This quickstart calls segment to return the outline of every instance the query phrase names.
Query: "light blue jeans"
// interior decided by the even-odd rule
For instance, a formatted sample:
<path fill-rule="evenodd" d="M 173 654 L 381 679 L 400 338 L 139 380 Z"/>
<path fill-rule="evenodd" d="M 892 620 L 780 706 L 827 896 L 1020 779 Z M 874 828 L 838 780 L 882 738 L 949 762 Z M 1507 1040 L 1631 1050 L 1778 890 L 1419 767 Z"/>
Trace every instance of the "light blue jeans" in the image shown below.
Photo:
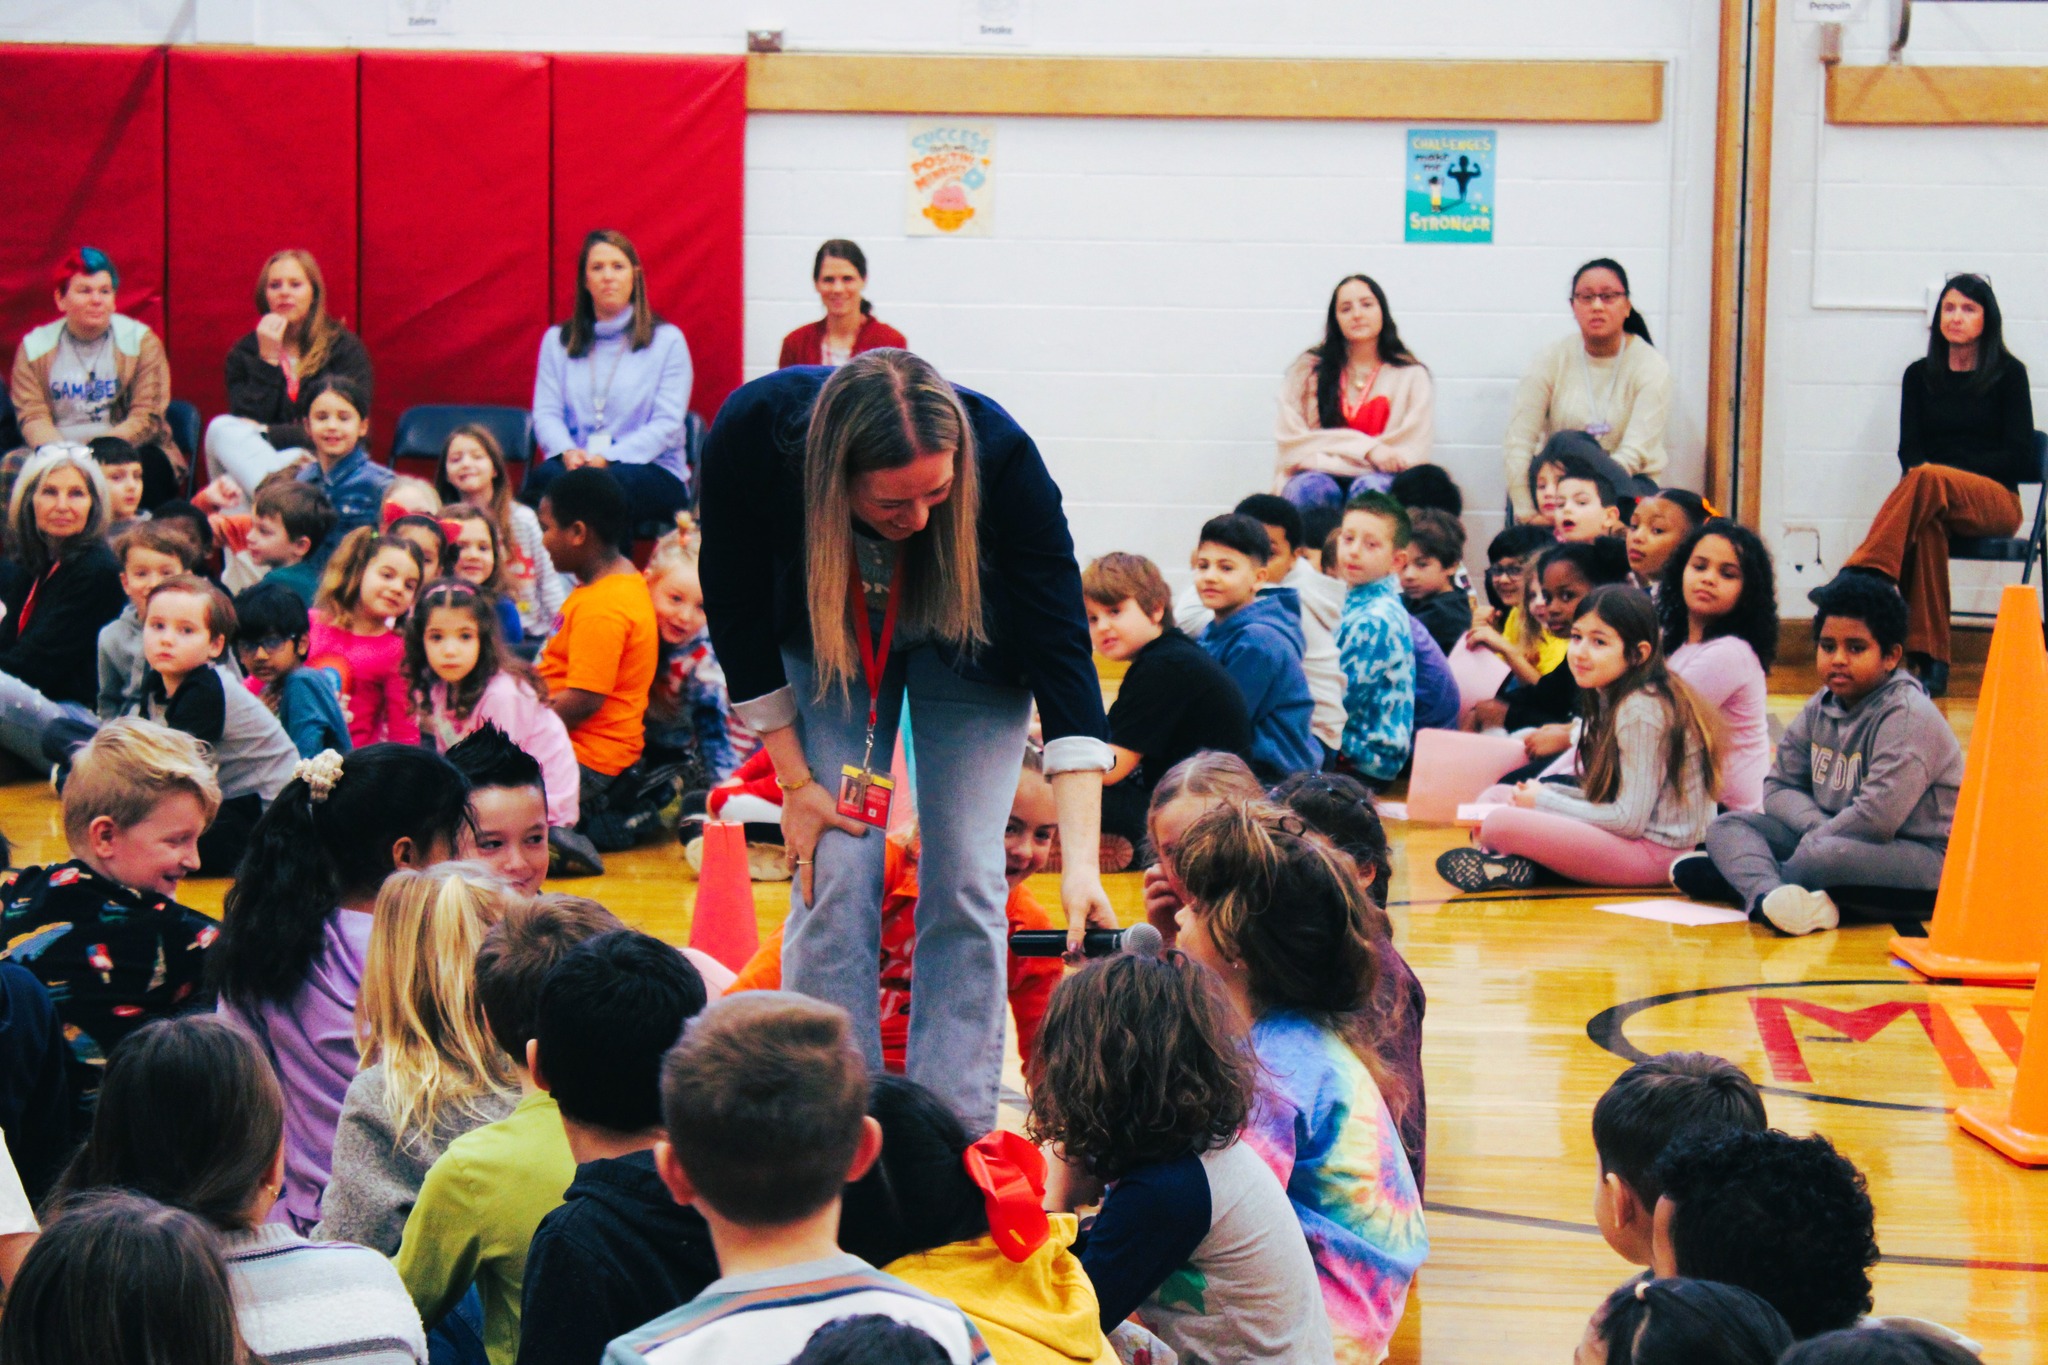
<path fill-rule="evenodd" d="M 97 724 L 97 717 L 91 710 L 73 703 L 62 703 L 49 699 L 32 686 L 9 674 L 0 671 L 0 748 L 29 766 L 33 771 L 47 775 L 50 763 L 42 746 L 42 731 L 54 720 L 70 716 Z"/>
<path fill-rule="evenodd" d="M 1369 490 L 1385 492 L 1392 486 L 1392 476 L 1378 471 L 1372 471 L 1355 477 L 1343 479 L 1321 472 L 1303 472 L 1292 476 L 1283 488 L 1281 495 L 1303 512 L 1319 508 L 1340 509 L 1351 494 Z"/>
<path fill-rule="evenodd" d="M 215 477 L 226 475 L 242 488 L 247 501 L 252 502 L 257 484 L 269 474 L 292 465 L 306 452 L 296 448 L 281 452 L 272 446 L 254 422 L 229 415 L 214 418 L 207 428 L 204 444 L 210 472 Z"/>
<path fill-rule="evenodd" d="M 872 762 L 886 773 L 904 693 L 915 733 L 921 849 L 907 1071 L 945 1101 L 975 1137 L 995 1128 L 1000 1084 L 1008 966 L 1004 831 L 1021 766 L 1031 707 L 1030 691 L 963 679 L 929 646 L 895 654 L 885 675 Z M 881 1072 L 878 985 L 885 842 L 880 829 L 859 837 L 831 829 L 819 840 L 813 869 L 815 904 L 807 904 L 796 881 L 784 930 L 785 987 L 846 1008 L 872 1071 Z M 784 669 L 798 701 L 800 733 L 807 761 L 818 781 L 836 794 L 842 766 L 861 762 L 868 700 L 861 686 L 817 699 L 809 656 L 785 650 Z"/>

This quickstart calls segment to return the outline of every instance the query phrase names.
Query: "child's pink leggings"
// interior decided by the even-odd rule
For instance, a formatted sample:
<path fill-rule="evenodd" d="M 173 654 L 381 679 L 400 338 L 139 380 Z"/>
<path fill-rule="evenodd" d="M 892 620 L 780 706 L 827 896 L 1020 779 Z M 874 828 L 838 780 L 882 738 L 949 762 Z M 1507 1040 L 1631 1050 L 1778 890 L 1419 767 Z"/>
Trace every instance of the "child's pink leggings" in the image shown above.
<path fill-rule="evenodd" d="M 1571 881 L 1598 886 L 1668 886 L 1670 864 L 1684 852 L 1649 840 L 1622 838 L 1568 816 L 1505 805 L 1485 817 L 1477 843 L 1491 852 L 1525 856 Z M 1509 788 L 1493 788 L 1481 797 L 1482 802 L 1505 801 L 1512 795 Z"/>

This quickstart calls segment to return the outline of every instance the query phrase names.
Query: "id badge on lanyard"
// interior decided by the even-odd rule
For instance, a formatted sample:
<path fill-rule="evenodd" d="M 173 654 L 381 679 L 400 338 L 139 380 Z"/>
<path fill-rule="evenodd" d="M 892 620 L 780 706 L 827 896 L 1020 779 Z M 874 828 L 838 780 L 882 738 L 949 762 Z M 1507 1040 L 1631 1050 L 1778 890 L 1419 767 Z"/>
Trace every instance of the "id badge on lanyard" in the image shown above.
<path fill-rule="evenodd" d="M 864 754 L 860 765 L 843 765 L 837 805 L 838 813 L 882 830 L 887 827 L 893 792 L 892 778 L 874 773 L 872 766 L 873 747 L 877 728 L 879 699 L 892 641 L 901 593 L 902 566 L 900 558 L 891 578 L 879 639 L 871 637 L 864 588 L 857 567 L 850 570 L 850 586 L 857 643 L 869 696 Z"/>

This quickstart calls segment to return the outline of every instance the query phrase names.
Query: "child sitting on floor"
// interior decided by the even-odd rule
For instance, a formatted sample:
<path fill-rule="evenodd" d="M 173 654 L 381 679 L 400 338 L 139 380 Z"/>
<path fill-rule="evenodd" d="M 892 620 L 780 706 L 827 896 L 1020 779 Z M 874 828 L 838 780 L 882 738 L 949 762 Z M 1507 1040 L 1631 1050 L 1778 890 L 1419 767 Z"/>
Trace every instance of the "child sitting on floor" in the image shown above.
<path fill-rule="evenodd" d="M 836 1240 L 844 1188 L 865 1176 L 880 1154 L 880 1126 L 867 1115 L 868 1069 L 844 1010 L 785 992 L 753 992 L 719 1001 L 693 1022 L 663 1063 L 662 1105 L 667 1137 L 655 1145 L 655 1165 L 674 1198 L 704 1214 L 724 1274 L 687 1304 L 616 1339 L 605 1353 L 608 1365 L 637 1362 L 747 1365 L 793 1357 L 820 1326 L 851 1314 L 879 1313 L 917 1327 L 940 1341 L 954 1365 L 985 1365 L 991 1357 L 974 1324 L 959 1310 L 840 1250 Z"/>
<path fill-rule="evenodd" d="M 405 539 L 361 527 L 345 536 L 326 566 L 311 632 L 308 662 L 314 667 L 333 667 L 340 678 L 349 713 L 351 740 L 358 747 L 382 740 L 414 744 L 419 736 L 403 665 L 405 641 L 393 624 L 407 616 L 428 565 L 419 548 Z"/>
<path fill-rule="evenodd" d="M 1510 734 L 1522 738 L 1531 761 L 1545 761 L 1564 751 L 1571 743 L 1571 723 L 1578 713 L 1579 687 L 1561 651 L 1557 663 L 1533 678 L 1536 668 L 1527 658 L 1504 654 L 1512 674 L 1493 701 L 1476 704 L 1470 717 L 1474 729 Z M 1619 541 L 1610 537 L 1587 543 L 1556 544 L 1543 552 L 1531 573 L 1527 595 L 1530 608 L 1548 636 L 1566 642 L 1577 607 L 1598 587 L 1620 584 L 1626 579 L 1626 558 Z M 1548 651 L 1539 651 L 1539 658 L 1549 657 Z"/>
<path fill-rule="evenodd" d="M 1274 780 L 1290 772 L 1318 770 L 1324 756 L 1312 732 L 1313 703 L 1303 666 L 1304 643 L 1299 596 L 1290 588 L 1269 586 L 1263 593 L 1264 571 L 1272 555 L 1271 539 L 1263 525 L 1251 516 L 1233 513 L 1213 518 L 1203 525 L 1192 562 L 1197 597 L 1214 618 L 1198 642 L 1237 681 L 1249 714 L 1252 734 L 1249 762 Z"/>
<path fill-rule="evenodd" d="M 727 779 L 759 746 L 758 737 L 732 712 L 723 671 L 710 646 L 698 568 L 700 536 L 689 513 L 678 513 L 676 529 L 659 539 L 644 571 L 652 599 L 660 643 L 657 668 L 646 713 L 646 752 L 657 762 L 684 764 L 683 786 L 686 791 L 707 789 Z"/>
<path fill-rule="evenodd" d="M 470 504 L 458 504 L 444 509 L 438 521 L 448 537 L 448 549 L 444 561 L 444 574 L 472 585 L 488 599 L 498 618 L 501 640 L 508 650 L 525 642 L 521 615 L 507 588 L 504 553 L 497 524 L 485 510 Z"/>
<path fill-rule="evenodd" d="M 1338 569 L 1349 587 L 1337 632 L 1340 659 L 1346 678 L 1346 722 L 1341 751 L 1343 764 L 1367 782 L 1383 786 L 1393 781 L 1409 761 L 1414 739 L 1416 694 L 1414 642 L 1397 575 L 1404 566 L 1410 537 L 1408 514 L 1389 494 L 1363 493 L 1347 502 L 1339 532 Z"/>
<path fill-rule="evenodd" d="M 1554 519 L 1557 540 L 1562 543 L 1582 543 L 1605 537 L 1620 537 L 1633 507 L 1623 507 L 1615 482 L 1574 455 L 1562 456 L 1557 485 L 1558 505 Z"/>
<path fill-rule="evenodd" d="M 406 1224 L 396 1258 L 397 1270 L 428 1328 L 440 1327 L 474 1283 L 482 1304 L 482 1341 L 492 1365 L 511 1365 L 519 1352 L 523 1289 L 528 1277 L 529 1247 L 542 1220 L 561 1204 L 563 1191 L 575 1176 L 575 1164 L 555 1100 L 535 1085 L 527 1058 L 540 991 L 549 971 L 581 942 L 625 926 L 596 904 L 558 896 L 568 906 L 516 899 L 485 936 L 476 960 L 476 1000 L 488 1028 L 519 1082 L 520 1100 L 508 1117 L 458 1136 L 428 1170 Z"/>
<path fill-rule="evenodd" d="M 1793 1338 L 1782 1316 L 1766 1301 L 1745 1289 L 1708 1280 L 1637 1278 L 1614 1289 L 1589 1321 L 1575 1359 L 1626 1362 L 1630 1365 L 1776 1365 Z"/>
<path fill-rule="evenodd" d="M 246 676 L 278 720 L 301 758 L 310 758 L 329 748 L 345 754 L 354 748 L 341 700 L 339 678 L 331 669 L 305 667 L 311 623 L 307 607 L 291 587 L 265 579 L 244 590 L 234 602 L 237 619 L 236 653 Z"/>
<path fill-rule="evenodd" d="M 288 588 L 310 609 L 317 597 L 326 548 L 337 521 L 336 511 L 325 493 L 313 485 L 297 481 L 287 469 L 265 479 L 257 490 L 246 538 L 249 559 L 266 570 L 263 579 Z"/>
<path fill-rule="evenodd" d="M 547 555 L 535 511 L 516 500 L 502 447 L 487 426 L 466 424 L 455 429 L 446 440 L 436 476 L 436 491 L 446 505 L 465 502 L 485 509 L 497 522 L 507 581 L 520 613 L 524 634 L 537 641 L 549 633 L 568 589 Z"/>
<path fill-rule="evenodd" d="M 884 886 L 881 915 L 880 1028 L 885 1067 L 899 1073 L 905 1069 L 909 1031 L 918 892 L 915 832 L 908 837 L 889 836 L 885 853 Z M 1006 877 L 1010 890 L 1005 906 L 1008 932 L 1066 928 L 1063 916 L 1039 903 L 1025 884 L 1031 876 L 1046 869 L 1058 827 L 1051 785 L 1033 766 L 1025 766 L 1018 782 L 1004 837 Z M 1046 1004 L 1063 971 L 1058 958 L 1008 956 L 1008 991 L 1021 1059 L 1029 1065 Z M 771 934 L 731 984 L 730 991 L 780 989 L 782 980 L 782 936 Z"/>
<path fill-rule="evenodd" d="M 149 517 L 142 505 L 145 493 L 143 459 L 133 443 L 117 436 L 103 435 L 91 439 L 86 445 L 105 480 L 107 491 L 107 540 L 116 541 L 130 529 Z"/>
<path fill-rule="evenodd" d="M 524 1309 L 519 1318 L 518 1359 L 529 1365 L 597 1365 L 610 1340 L 689 1301 L 720 1275 L 704 1216 L 670 1197 L 655 1166 L 654 1147 L 662 1137 L 660 1078 L 664 1056 L 707 1001 L 707 983 L 683 956 L 655 938 L 620 927 L 568 949 L 539 985 L 527 1049 L 533 1079 L 554 1097 L 575 1163 L 572 1180 L 556 1187 L 557 1205 L 542 1218 L 527 1251 Z"/>
<path fill-rule="evenodd" d="M 840 1247 L 905 1282 L 958 1304 L 1006 1365 L 1116 1365 L 1118 1356 L 1103 1334 L 1119 1319 L 1104 1323 L 1090 1276 L 1072 1251 L 1079 1229 L 1071 1213 L 1046 1213 L 1046 1158 L 1017 1133 L 996 1132 L 972 1141 L 957 1115 L 925 1087 L 901 1076 L 883 1075 L 870 1085 L 869 1113 L 882 1130 L 882 1155 L 866 1177 L 846 1189 L 838 1234 Z"/>
<path fill-rule="evenodd" d="M 299 755 L 274 713 L 237 681 L 216 666 L 237 626 L 231 602 L 217 585 L 195 576 L 183 575 L 162 582 L 151 592 L 145 614 L 144 651 L 148 668 L 139 715 L 183 731 L 207 745 L 221 785 L 221 805 L 199 846 L 202 875 L 230 875 L 238 866 L 256 821 L 292 776 Z"/>
<path fill-rule="evenodd" d="M 1092 561 L 1082 573 L 1082 588 L 1093 645 L 1103 657 L 1127 666 L 1108 716 L 1114 764 L 1104 778 L 1102 809 L 1105 867 L 1119 862 L 1110 840 L 1122 840 L 1131 850 L 1121 863 L 1150 862 L 1144 827 L 1153 789 L 1168 770 L 1197 751 L 1216 750 L 1247 756 L 1251 742 L 1250 719 L 1243 694 L 1227 670 L 1166 618 L 1170 599 L 1164 577 L 1151 561 L 1135 554 L 1113 553 Z"/>
<path fill-rule="evenodd" d="M 1711 516 L 1702 497 L 1687 490 L 1666 489 L 1637 501 L 1625 538 L 1626 551 L 1633 585 L 1655 596 L 1659 595 L 1666 567 L 1680 547 Z"/>
<path fill-rule="evenodd" d="M 1182 836 L 1171 859 L 1187 894 L 1177 943 L 1191 958 L 1217 975 L 1249 1032 L 1249 1044 L 1266 1079 L 1243 1136 L 1285 1186 L 1311 1248 L 1339 1359 L 1381 1359 L 1403 1314 L 1410 1282 L 1429 1252 L 1420 1203 L 1394 1114 L 1408 1099 L 1379 1053 L 1386 1024 L 1375 1007 L 1380 966 L 1368 921 L 1373 912 L 1354 865 L 1288 813 L 1264 803 L 1222 806 L 1197 820 Z"/>
<path fill-rule="evenodd" d="M 1147 919 L 1161 934 L 1166 947 L 1173 948 L 1178 932 L 1178 913 L 1186 903 L 1186 889 L 1173 870 L 1172 855 L 1185 831 L 1199 818 L 1223 803 L 1249 803 L 1264 797 L 1265 790 L 1244 760 L 1233 754 L 1210 751 L 1195 754 L 1170 768 L 1154 789 L 1146 829 L 1157 861 L 1145 871 L 1142 884 Z"/>
<path fill-rule="evenodd" d="M 81 1118 L 89 1113 L 102 1070 L 115 1045 L 147 1021 L 191 1007 L 201 999 L 207 955 L 219 932 L 213 921 L 175 902 L 181 881 L 200 867 L 199 841 L 221 803 L 213 766 L 192 736 L 145 720 L 125 717 L 107 723 L 77 752 L 62 798 L 63 828 L 73 858 L 65 863 L 8 872 L 0 883 L 0 930 L 6 958 L 25 967 L 51 990 L 71 1049 L 70 1082 Z"/>
<path fill-rule="evenodd" d="M 552 830 L 549 824 L 547 791 L 540 763 L 488 720 L 446 751 L 447 759 L 469 783 L 469 819 L 462 836 L 460 856 L 486 866 L 526 895 L 538 895 L 549 870 Z"/>
<path fill-rule="evenodd" d="M 1753 530 L 1716 518 L 1684 538 L 1667 556 L 1662 590 L 1656 597 L 1670 671 L 1688 684 L 1717 721 L 1721 784 L 1715 796 L 1727 810 L 1760 811 L 1771 754 L 1767 709 L 1767 673 L 1774 660 L 1779 626 L 1773 564 L 1768 550 Z"/>
<path fill-rule="evenodd" d="M 1610 1248 L 1632 1264 L 1649 1266 L 1656 1209 L 1663 1190 L 1657 1176 L 1657 1162 L 1679 1135 L 1698 1130 L 1762 1131 L 1768 1126 L 1763 1102 L 1752 1079 L 1734 1063 L 1700 1052 L 1669 1052 L 1632 1065 L 1611 1083 L 1593 1108 L 1591 1126 L 1600 1179 L 1594 1202 L 1596 1221 Z"/>
<path fill-rule="evenodd" d="M 1706 718 L 1689 687 L 1669 673 L 1660 649 L 1655 607 L 1644 594 L 1623 585 L 1598 588 L 1578 605 L 1571 624 L 1568 666 L 1581 692 L 1584 722 L 1578 745 L 1578 785 L 1535 780 L 1488 790 L 1481 801 L 1497 805 L 1477 832 L 1475 847 L 1451 849 L 1437 859 L 1438 875 L 1465 892 L 1533 886 L 1540 866 L 1575 882 L 1612 886 L 1668 885 L 1672 861 L 1698 844 L 1712 818 L 1717 762 Z"/>
<path fill-rule="evenodd" d="M 1403 601 L 1410 614 L 1422 621 L 1441 650 L 1448 653 L 1473 624 L 1472 597 L 1456 583 L 1466 542 L 1465 528 L 1455 516 L 1434 508 L 1410 509 L 1410 540 L 1407 559 L 1399 572 Z"/>
<path fill-rule="evenodd" d="M 1659 1160 L 1657 1173 L 1663 1189 L 1655 1214 L 1650 1266 L 1654 1276 L 1712 1280 L 1750 1290 L 1777 1308 L 1797 1340 L 1852 1326 L 1873 1307 L 1870 1269 L 1879 1260 L 1872 1205 L 1863 1175 L 1823 1136 L 1794 1137 L 1778 1130 L 1736 1131 L 1721 1129 L 1681 1137 Z"/>
<path fill-rule="evenodd" d="M 138 709 L 148 668 L 143 656 L 143 612 L 155 587 L 173 577 L 197 573 L 203 564 L 200 549 L 181 525 L 139 522 L 113 543 L 120 564 L 122 588 L 129 598 L 119 617 L 102 628 L 98 637 L 98 716 L 103 722 Z"/>
<path fill-rule="evenodd" d="M 1066 1211 L 1100 1199 L 1101 1210 L 1075 1247 L 1099 1303 L 1101 1330 L 1112 1331 L 1134 1312 L 1183 1359 L 1243 1362 L 1330 1361 L 1333 1347 L 1314 1262 L 1275 1173 L 1240 1133 L 1252 1109 L 1257 1074 L 1214 977 L 1176 952 L 1161 960 L 1124 954 L 1090 963 L 1055 990 L 1038 1059 L 1027 1072 L 1032 1098 L 1029 1134 L 1064 1157 L 1053 1170 L 1046 1205 Z"/>
<path fill-rule="evenodd" d="M 1962 746 L 1917 679 L 1901 670 L 1906 632 L 1906 606 L 1895 587 L 1874 575 L 1850 574 L 1816 594 L 1816 664 L 1825 684 L 1787 728 L 1764 786 L 1762 812 L 1731 812 L 1714 821 L 1706 836 L 1706 852 L 1681 859 L 1671 872 L 1681 889 L 1698 898 L 1733 900 L 1784 934 L 1803 934 L 1837 927 L 1844 909 L 1860 917 L 1888 919 L 1931 915 L 1964 769 Z"/>

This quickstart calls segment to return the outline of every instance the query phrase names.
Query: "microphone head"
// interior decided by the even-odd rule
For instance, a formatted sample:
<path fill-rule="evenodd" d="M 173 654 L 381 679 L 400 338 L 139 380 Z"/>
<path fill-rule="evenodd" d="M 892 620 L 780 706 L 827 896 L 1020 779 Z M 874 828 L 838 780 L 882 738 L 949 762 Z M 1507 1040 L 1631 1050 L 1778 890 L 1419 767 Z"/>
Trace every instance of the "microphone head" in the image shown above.
<path fill-rule="evenodd" d="M 1147 922 L 1139 922 L 1122 932 L 1121 950 L 1126 953 L 1146 957 L 1157 957 L 1162 953 L 1164 946 L 1163 936 L 1157 928 Z"/>

